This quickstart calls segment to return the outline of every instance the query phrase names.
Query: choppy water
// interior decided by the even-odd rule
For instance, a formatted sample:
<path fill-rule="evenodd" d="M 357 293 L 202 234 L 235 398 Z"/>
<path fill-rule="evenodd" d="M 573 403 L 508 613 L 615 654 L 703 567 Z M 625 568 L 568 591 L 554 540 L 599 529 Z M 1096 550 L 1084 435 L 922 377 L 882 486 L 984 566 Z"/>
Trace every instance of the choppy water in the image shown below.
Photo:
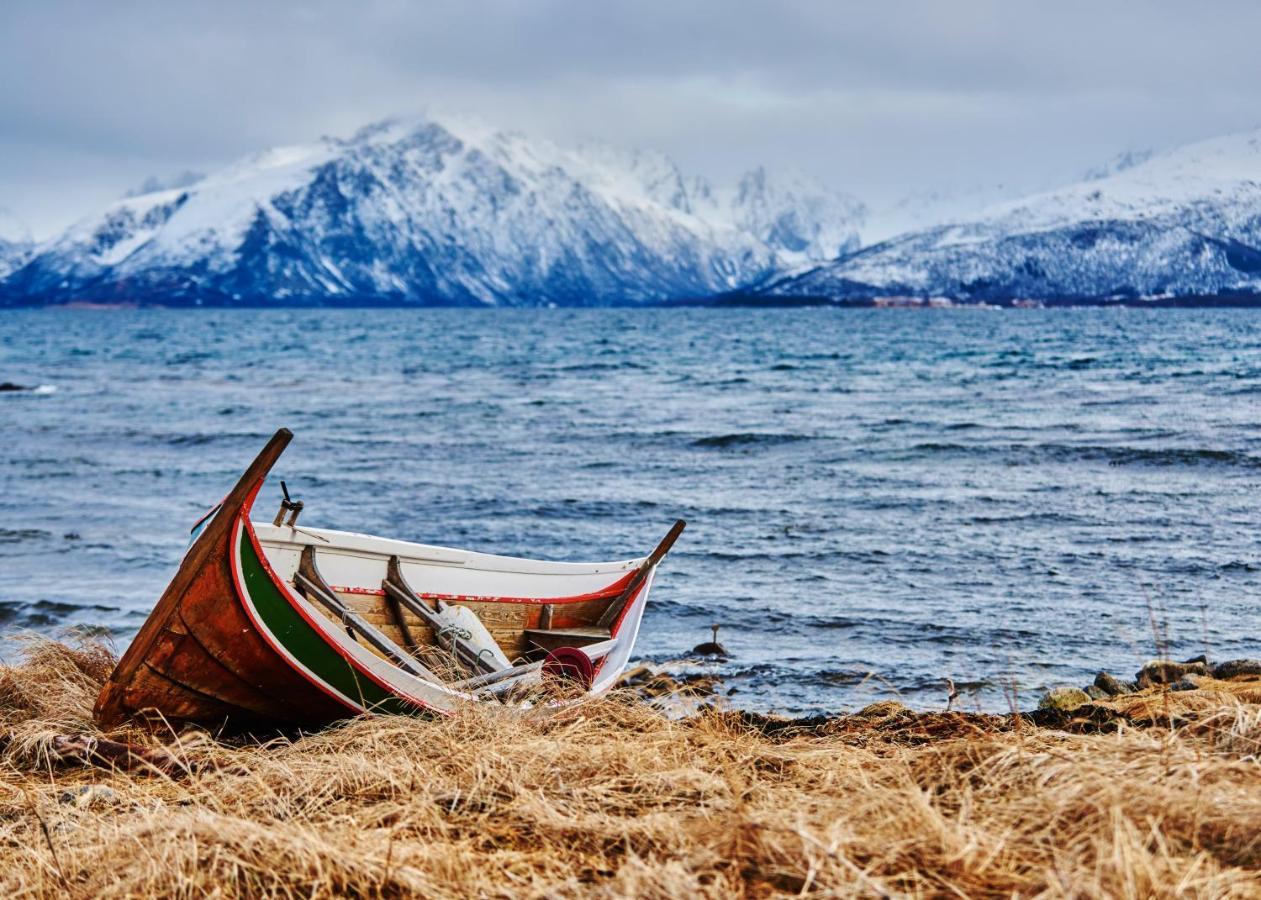
<path fill-rule="evenodd" d="M 0 628 L 53 630 L 68 623 L 104 625 L 125 643 L 169 579 L 192 521 L 221 495 L 275 427 L 289 425 L 298 435 L 275 472 L 307 503 L 304 522 L 430 542 L 551 558 L 616 558 L 648 550 L 678 515 L 691 525 L 660 574 L 638 650 L 648 661 L 675 661 L 719 622 L 733 659 L 720 665 L 735 704 L 793 712 L 846 709 L 894 691 L 921 707 L 944 703 L 944 675 L 961 684 L 967 706 L 1005 709 L 1013 683 L 1025 707 L 1046 684 L 1086 682 L 1100 666 L 1128 673 L 1154 653 L 1155 631 L 1166 635 L 1173 655 L 1261 656 L 1261 318 L 1246 312 L 1091 310 L 1005 312 L 812 310 L 511 311 L 6 312 L 0 320 L 0 380 L 48 387 L 0 396 Z M 278 489 L 269 484 L 259 508 L 269 514 Z"/>

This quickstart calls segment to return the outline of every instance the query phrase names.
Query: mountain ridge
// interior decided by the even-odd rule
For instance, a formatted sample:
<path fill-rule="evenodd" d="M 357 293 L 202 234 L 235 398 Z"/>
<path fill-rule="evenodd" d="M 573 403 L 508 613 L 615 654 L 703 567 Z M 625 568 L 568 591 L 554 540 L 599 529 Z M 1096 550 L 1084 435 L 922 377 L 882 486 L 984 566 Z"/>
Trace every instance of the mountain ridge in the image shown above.
<path fill-rule="evenodd" d="M 804 266 L 771 280 L 756 293 L 770 303 L 778 298 L 812 298 L 842 302 L 894 297 L 939 298 L 965 302 L 1146 302 L 1181 298 L 1261 295 L 1261 133 L 1261 129 L 1185 145 L 1159 154 L 1138 154 L 1072 185 L 991 206 L 971 217 L 903 234 L 822 264 Z"/>
<path fill-rule="evenodd" d="M 261 151 L 202 177 L 181 179 L 180 186 L 127 196 L 38 246 L 0 282 L 0 301 L 12 305 L 86 301 L 183 305 L 400 304 L 431 305 L 570 305 L 644 303 L 716 293 L 756 282 L 795 263 L 853 246 L 855 201 L 817 186 L 781 188 L 762 173 L 738 204 L 700 178 L 688 178 L 663 154 L 590 145 L 571 149 L 474 122 L 415 118 L 375 122 L 350 136 Z"/>

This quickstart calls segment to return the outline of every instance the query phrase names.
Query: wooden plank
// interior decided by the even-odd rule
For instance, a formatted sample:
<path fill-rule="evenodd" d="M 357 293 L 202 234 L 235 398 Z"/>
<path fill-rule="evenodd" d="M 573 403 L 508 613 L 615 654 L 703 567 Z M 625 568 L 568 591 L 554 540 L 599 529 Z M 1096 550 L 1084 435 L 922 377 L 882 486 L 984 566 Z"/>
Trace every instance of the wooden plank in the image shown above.
<path fill-rule="evenodd" d="M 527 629 L 524 633 L 525 641 L 534 648 L 548 652 L 563 647 L 581 647 L 605 641 L 611 637 L 608 628 L 574 628 L 572 629 Z"/>
<path fill-rule="evenodd" d="M 405 617 L 402 605 L 394 598 L 388 596 L 386 605 L 388 606 L 391 617 L 402 641 L 410 652 L 415 653 L 418 648 Z"/>
<path fill-rule="evenodd" d="M 468 691 L 476 690 L 513 678 L 528 674 L 542 669 L 544 661 L 540 661 L 525 663 L 469 678 L 452 684 L 452 688 Z"/>

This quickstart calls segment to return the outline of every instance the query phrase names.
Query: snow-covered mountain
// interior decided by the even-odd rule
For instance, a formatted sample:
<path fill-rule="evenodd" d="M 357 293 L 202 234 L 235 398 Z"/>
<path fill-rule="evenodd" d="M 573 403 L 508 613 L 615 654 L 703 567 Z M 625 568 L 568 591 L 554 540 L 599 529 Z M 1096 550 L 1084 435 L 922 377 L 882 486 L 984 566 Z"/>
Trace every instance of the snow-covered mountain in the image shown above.
<path fill-rule="evenodd" d="M 1261 294 L 1261 134 L 1261 130 L 1196 143 L 1144 159 L 1135 157 L 1075 185 L 992 207 L 966 221 L 911 232 L 822 265 L 806 266 L 773 281 L 761 292 L 768 297 L 816 297 L 843 300 L 898 295 L 1001 301 L 1023 298 L 1059 301 Z"/>
<path fill-rule="evenodd" d="M 7 209 L 0 207 L 0 280 L 29 260 L 34 244 L 29 229 L 17 216 Z"/>
<path fill-rule="evenodd" d="M 260 152 L 218 172 L 131 196 L 35 248 L 30 260 L 0 281 L 0 303 L 99 302 L 267 304 L 272 303 L 560 304 L 635 303 L 708 295 L 749 285 L 804 259 L 824 259 L 845 244 L 852 201 L 793 181 L 782 187 L 760 171 L 746 178 L 727 201 L 722 191 L 684 175 L 663 155 L 593 146 L 568 149 L 473 122 L 424 118 L 381 122 L 352 136 Z"/>
<path fill-rule="evenodd" d="M 179 189 L 189 187 L 204 179 L 204 174 L 188 170 L 166 178 L 160 178 L 152 175 L 147 178 L 138 186 L 126 192 L 125 197 L 130 198 L 147 194 Z"/>
<path fill-rule="evenodd" d="M 1029 194 L 1033 188 L 1027 184 L 1022 190 L 1011 184 L 995 183 L 980 183 L 967 185 L 943 185 L 934 189 L 914 191 L 891 203 L 871 206 L 858 224 L 862 247 L 870 246 L 913 231 L 971 219 L 981 212 L 996 204 L 1013 200 Z"/>
<path fill-rule="evenodd" d="M 690 193 L 694 210 L 707 219 L 727 222 L 732 226 L 753 236 L 777 252 L 784 261 L 798 263 L 811 260 L 830 260 L 860 247 L 859 229 L 867 216 L 866 206 L 852 196 L 829 188 L 800 172 L 787 172 L 776 177 L 759 167 L 743 175 L 732 187 L 715 188 L 702 178 L 693 179 Z"/>

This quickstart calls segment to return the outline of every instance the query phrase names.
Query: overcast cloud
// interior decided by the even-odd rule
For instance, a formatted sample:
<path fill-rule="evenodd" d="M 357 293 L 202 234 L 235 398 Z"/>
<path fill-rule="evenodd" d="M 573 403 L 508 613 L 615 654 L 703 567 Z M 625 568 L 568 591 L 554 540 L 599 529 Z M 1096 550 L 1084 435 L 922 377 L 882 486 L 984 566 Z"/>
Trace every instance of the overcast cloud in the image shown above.
<path fill-rule="evenodd" d="M 592 2 L 319 2 L 6 2 L 0 10 L 0 197 L 41 236 L 111 200 L 148 176 L 215 167 L 263 146 L 351 132 L 366 122 L 396 113 L 457 111 L 562 141 L 588 137 L 666 151 L 688 170 L 726 176 L 759 163 L 800 168 L 878 204 L 913 190 L 1001 182 L 1034 187 L 1070 177 L 1126 149 L 1157 148 L 1261 125 L 1260 4 L 1245 2 L 882 2 L 878 3 Z"/>

